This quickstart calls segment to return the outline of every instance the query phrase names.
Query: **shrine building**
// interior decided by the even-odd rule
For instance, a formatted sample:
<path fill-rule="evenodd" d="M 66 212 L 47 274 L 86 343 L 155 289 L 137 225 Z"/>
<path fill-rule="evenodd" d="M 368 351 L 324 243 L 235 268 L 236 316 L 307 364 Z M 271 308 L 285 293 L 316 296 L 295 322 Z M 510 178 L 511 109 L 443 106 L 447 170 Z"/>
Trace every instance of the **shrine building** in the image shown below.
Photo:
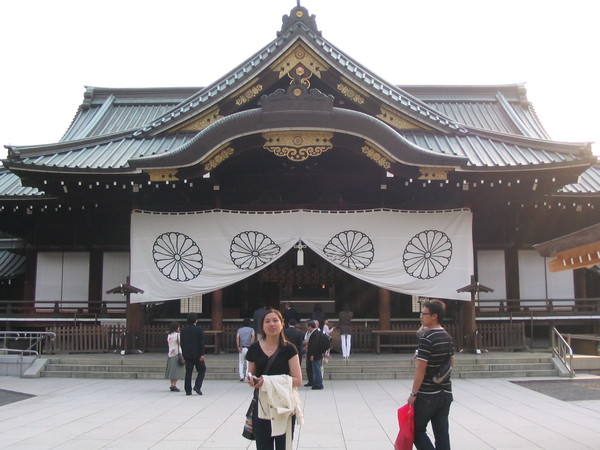
<path fill-rule="evenodd" d="M 600 245 L 597 238 L 554 261 L 559 250 L 545 243 L 600 224 L 600 165 L 588 142 L 554 142 L 537 116 L 523 85 L 397 85 L 382 79 L 328 41 L 307 9 L 296 5 L 284 19 L 273 40 L 261 49 L 248 49 L 249 58 L 208 86 L 193 88 L 85 88 L 83 99 L 60 142 L 31 146 L 10 145 L 0 173 L 0 323 L 4 330 L 49 330 L 59 326 L 109 326 L 127 321 L 128 334 L 136 334 L 138 347 L 144 329 L 183 320 L 187 311 L 199 312 L 205 329 L 224 334 L 220 346 L 227 351 L 227 334 L 263 304 L 278 308 L 291 301 L 306 319 L 318 304 L 334 322 L 345 303 L 352 309 L 364 352 L 372 345 L 370 332 L 417 328 L 421 299 L 438 298 L 447 302 L 447 322 L 459 347 L 516 348 L 546 344 L 553 326 L 567 332 L 598 333 L 600 286 Z M 518 344 L 496 343 L 487 330 L 493 325 L 518 338 Z M 565 110 L 565 120 L 577 120 L 576 114 Z M 478 344 L 473 334 L 484 335 Z"/>

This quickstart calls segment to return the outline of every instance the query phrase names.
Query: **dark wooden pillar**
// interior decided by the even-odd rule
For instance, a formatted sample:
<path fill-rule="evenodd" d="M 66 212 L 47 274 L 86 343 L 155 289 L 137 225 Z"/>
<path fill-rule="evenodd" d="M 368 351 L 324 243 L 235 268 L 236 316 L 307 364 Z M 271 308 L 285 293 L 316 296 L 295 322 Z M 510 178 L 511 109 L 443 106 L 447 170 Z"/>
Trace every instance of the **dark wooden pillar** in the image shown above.
<path fill-rule="evenodd" d="M 505 252 L 506 289 L 506 296 L 508 300 L 516 300 L 520 299 L 519 280 L 518 248 L 508 248 Z M 519 309 L 519 302 L 508 303 L 509 306 L 509 310 Z"/>
<path fill-rule="evenodd" d="M 211 330 L 223 331 L 223 290 L 219 289 L 212 293 L 211 314 Z"/>
<path fill-rule="evenodd" d="M 212 293 L 211 321 L 211 331 L 223 331 L 223 290 L 219 289 Z M 221 337 L 222 333 L 217 333 L 214 335 L 215 353 L 220 353 L 221 345 Z"/>
<path fill-rule="evenodd" d="M 476 322 L 475 299 L 476 294 L 472 292 L 470 301 L 463 302 L 461 309 L 461 320 L 463 327 L 463 351 L 471 353 L 479 353 L 476 351 L 480 348 L 476 334 Z"/>
<path fill-rule="evenodd" d="M 140 340 L 143 320 L 142 313 L 142 305 L 138 303 L 131 304 L 129 298 L 131 294 L 127 293 L 126 296 L 127 300 L 126 319 L 126 327 L 127 331 L 125 352 L 136 352 L 140 351 Z"/>
<path fill-rule="evenodd" d="M 90 253 L 89 282 L 88 296 L 89 302 L 88 300 L 89 311 L 93 313 L 100 313 L 102 298 L 102 283 L 103 261 L 103 251 L 94 248 Z"/>
<path fill-rule="evenodd" d="M 573 269 L 574 287 L 574 294 L 575 298 L 587 298 L 586 275 L 585 276 L 586 269 Z"/>
<path fill-rule="evenodd" d="M 379 306 L 379 329 L 384 330 L 391 330 L 391 315 L 390 294 L 389 290 L 382 288 L 378 288 Z"/>
<path fill-rule="evenodd" d="M 25 253 L 26 260 L 24 289 L 23 296 L 23 300 L 31 301 L 31 306 L 34 306 L 33 303 L 35 299 L 36 284 L 37 262 L 37 251 L 33 250 L 26 250 Z"/>

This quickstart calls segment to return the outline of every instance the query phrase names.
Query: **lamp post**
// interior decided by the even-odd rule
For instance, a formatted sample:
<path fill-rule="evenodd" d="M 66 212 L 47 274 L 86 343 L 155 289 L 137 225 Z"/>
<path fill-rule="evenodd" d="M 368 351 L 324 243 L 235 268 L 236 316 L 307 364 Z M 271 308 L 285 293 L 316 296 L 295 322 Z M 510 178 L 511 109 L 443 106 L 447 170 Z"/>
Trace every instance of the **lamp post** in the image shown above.
<path fill-rule="evenodd" d="M 130 305 L 130 294 L 143 293 L 144 291 L 131 285 L 126 282 L 106 291 L 107 294 L 123 294 L 126 298 L 126 331 L 124 339 L 124 346 L 122 350 L 115 350 L 115 353 L 119 352 L 123 355 L 130 353 L 142 353 L 141 349 L 137 349 L 137 343 L 141 329 L 141 317 L 140 304 Z"/>
<path fill-rule="evenodd" d="M 476 328 L 476 316 L 475 311 L 476 303 L 479 299 L 479 292 L 493 292 L 494 290 L 481 284 L 475 280 L 475 276 L 472 275 L 470 284 L 456 290 L 459 292 L 470 292 L 471 296 L 470 302 L 464 304 L 462 308 L 462 318 L 464 337 L 464 345 L 460 352 L 466 352 L 478 354 L 481 354 L 481 340 L 479 332 Z"/>

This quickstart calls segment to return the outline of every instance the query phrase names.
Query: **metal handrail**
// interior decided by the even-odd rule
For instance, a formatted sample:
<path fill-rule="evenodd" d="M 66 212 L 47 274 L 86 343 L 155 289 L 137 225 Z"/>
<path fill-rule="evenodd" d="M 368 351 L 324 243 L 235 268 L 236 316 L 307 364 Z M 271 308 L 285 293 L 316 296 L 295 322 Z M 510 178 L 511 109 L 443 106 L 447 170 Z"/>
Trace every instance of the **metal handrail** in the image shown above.
<path fill-rule="evenodd" d="M 16 349 L 7 349 L 7 341 L 10 340 L 16 341 L 23 340 L 29 340 L 29 346 L 21 351 L 28 352 L 33 352 L 37 355 L 42 354 L 42 344 L 48 339 L 51 341 L 55 340 L 56 336 L 55 332 L 40 332 L 18 331 L 0 331 L 0 341 L 1 339 L 5 350 L 18 350 Z"/>
<path fill-rule="evenodd" d="M 552 333 L 552 345 L 553 353 L 555 354 L 568 370 L 571 377 L 574 377 L 575 375 L 572 362 L 573 358 L 573 352 L 571 348 L 567 342 L 557 329 L 553 326 Z"/>
<path fill-rule="evenodd" d="M 16 353 L 18 357 L 19 372 L 19 376 L 22 377 L 24 372 L 23 369 L 24 360 L 23 358 L 25 354 L 35 356 L 34 360 L 38 358 L 39 354 L 37 351 L 33 350 L 12 349 L 8 348 L 0 348 L 0 354 L 12 353 Z M 33 360 L 29 365 L 33 364 Z"/>

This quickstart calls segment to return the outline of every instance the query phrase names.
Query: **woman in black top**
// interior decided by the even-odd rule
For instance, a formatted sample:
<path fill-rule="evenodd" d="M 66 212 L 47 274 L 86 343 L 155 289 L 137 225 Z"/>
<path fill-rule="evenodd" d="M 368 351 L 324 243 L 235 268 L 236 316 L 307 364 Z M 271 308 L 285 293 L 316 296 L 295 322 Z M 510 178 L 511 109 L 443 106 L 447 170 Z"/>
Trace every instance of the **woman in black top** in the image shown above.
<path fill-rule="evenodd" d="M 271 309 L 265 314 L 260 328 L 264 337 L 250 346 L 246 356 L 248 363 L 248 370 L 253 376 L 247 380 L 247 384 L 256 389 L 260 388 L 263 383 L 262 376 L 271 357 L 278 350 L 267 375 L 290 375 L 292 379 L 292 386 L 296 388 L 302 386 L 302 377 L 298 354 L 295 346 L 287 341 L 283 332 L 284 319 L 279 311 Z M 254 413 L 253 424 L 257 450 L 273 449 L 274 443 L 277 450 L 285 450 L 286 440 L 286 434 L 271 438 L 271 421 L 258 418 L 258 401 Z M 292 425 L 292 433 L 294 424 L 293 420 Z"/>

